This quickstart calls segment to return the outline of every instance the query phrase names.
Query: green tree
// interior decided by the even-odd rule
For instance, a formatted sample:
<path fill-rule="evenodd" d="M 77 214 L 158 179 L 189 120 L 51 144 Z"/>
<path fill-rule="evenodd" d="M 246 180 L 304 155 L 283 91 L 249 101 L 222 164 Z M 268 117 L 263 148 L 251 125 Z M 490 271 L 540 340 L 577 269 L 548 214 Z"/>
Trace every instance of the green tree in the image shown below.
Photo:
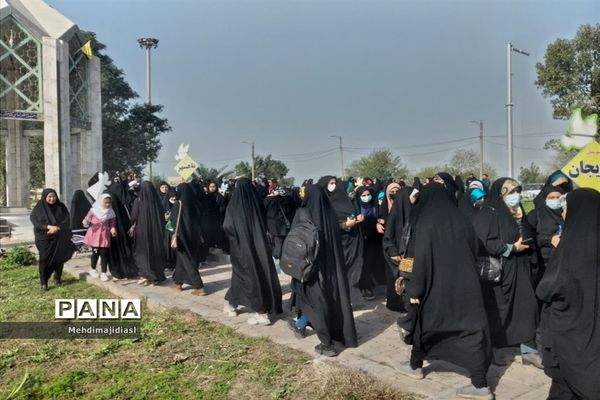
<path fill-rule="evenodd" d="M 107 47 L 96 39 L 96 34 L 92 32 L 83 32 L 87 40 L 91 40 L 95 55 L 100 59 L 101 67 L 102 126 L 103 130 L 103 157 L 105 170 L 133 171 L 139 174 L 148 160 L 155 161 L 161 148 L 160 136 L 171 130 L 167 120 L 156 116 L 164 109 L 161 105 L 133 103 L 135 99 L 139 97 L 126 80 L 123 70 L 119 69 L 110 57 L 103 52 Z"/>
<path fill-rule="evenodd" d="M 407 167 L 402 164 L 400 157 L 394 156 L 393 155 L 390 150 L 375 150 L 370 154 L 352 162 L 346 170 L 346 174 L 349 176 L 360 177 L 374 177 L 382 179 L 392 178 L 407 177 L 409 172 Z"/>
<path fill-rule="evenodd" d="M 544 96 L 550 98 L 554 110 L 553 115 L 555 119 L 568 119 L 576 108 L 582 108 L 583 114 L 600 113 L 600 24 L 594 25 L 580 25 L 574 39 L 558 39 L 547 47 L 543 63 L 536 63 L 537 75 L 536 85 L 541 89 Z"/>
<path fill-rule="evenodd" d="M 476 151 L 464 149 L 459 149 L 454 154 L 447 165 L 445 167 L 445 171 L 455 176 L 458 175 L 464 177 L 471 173 L 478 175 L 480 159 L 479 155 Z M 489 164 L 484 162 L 483 169 L 483 173 L 487 174 L 491 179 L 495 178 L 497 174 L 495 168 Z"/>
<path fill-rule="evenodd" d="M 437 173 L 442 171 L 446 167 L 431 166 L 422 168 L 415 173 L 414 176 L 419 177 L 422 181 L 426 178 L 428 178 L 432 177 Z"/>
<path fill-rule="evenodd" d="M 519 180 L 521 184 L 538 183 L 545 181 L 545 174 L 542 173 L 540 167 L 533 162 L 532 161 L 529 167 L 520 167 Z"/>
<path fill-rule="evenodd" d="M 254 160 L 255 166 L 255 177 L 262 177 L 266 179 L 276 179 L 281 182 L 286 176 L 289 171 L 288 167 L 281 161 L 272 159 L 270 154 L 264 157 L 262 156 L 255 156 Z M 247 162 L 240 162 L 234 167 L 235 175 L 238 176 L 243 176 L 252 177 L 252 166 Z"/>
<path fill-rule="evenodd" d="M 228 165 L 223 166 L 219 169 L 208 167 L 202 164 L 201 163 L 196 171 L 196 175 L 197 175 L 206 180 L 214 181 L 221 177 L 227 177 L 233 174 L 234 170 L 228 169 Z"/>
<path fill-rule="evenodd" d="M 547 47 L 543 63 L 536 63 L 537 79 L 535 83 L 545 97 L 549 98 L 553 107 L 553 118 L 558 119 L 569 119 L 575 109 L 581 108 L 583 116 L 595 113 L 600 113 L 600 24 L 594 25 L 581 25 L 573 39 L 558 39 Z M 554 169 L 561 169 L 577 152 L 568 152 L 562 149 L 558 139 L 553 139 L 545 143 L 544 149 L 553 150 L 554 154 L 549 164 Z"/>

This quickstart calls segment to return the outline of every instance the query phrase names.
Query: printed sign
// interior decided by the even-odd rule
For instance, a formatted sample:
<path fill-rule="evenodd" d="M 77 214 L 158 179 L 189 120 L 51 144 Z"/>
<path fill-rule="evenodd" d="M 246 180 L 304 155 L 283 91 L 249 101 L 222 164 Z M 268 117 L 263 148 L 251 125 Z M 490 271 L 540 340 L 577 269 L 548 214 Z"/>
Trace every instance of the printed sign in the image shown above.
<path fill-rule="evenodd" d="M 175 167 L 175 171 L 177 172 L 179 176 L 185 180 L 187 180 L 192 176 L 199 166 L 190 156 L 186 154 L 177 164 Z"/>
<path fill-rule="evenodd" d="M 580 151 L 561 171 L 568 176 L 580 187 L 584 187 L 591 188 L 600 191 L 600 143 L 593 141 Z"/>

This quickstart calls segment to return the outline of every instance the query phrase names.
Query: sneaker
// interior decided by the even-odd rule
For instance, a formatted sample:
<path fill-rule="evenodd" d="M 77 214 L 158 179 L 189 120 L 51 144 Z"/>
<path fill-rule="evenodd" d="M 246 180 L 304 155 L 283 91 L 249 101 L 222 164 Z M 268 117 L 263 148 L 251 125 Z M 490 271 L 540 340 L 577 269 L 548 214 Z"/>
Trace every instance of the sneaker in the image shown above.
<path fill-rule="evenodd" d="M 271 322 L 269 318 L 263 315 L 256 313 L 254 315 L 247 320 L 247 323 L 251 325 L 267 326 L 271 324 Z"/>
<path fill-rule="evenodd" d="M 89 275 L 94 278 L 98 278 L 100 276 L 97 270 L 95 269 L 90 269 Z"/>
<path fill-rule="evenodd" d="M 143 286 L 147 285 L 148 281 L 146 278 L 142 278 L 137 281 L 138 284 Z"/>
<path fill-rule="evenodd" d="M 411 367 L 410 362 L 406 361 L 407 362 L 402 362 L 396 365 L 395 368 L 398 372 L 404 375 L 414 379 L 420 380 L 424 378 L 424 374 L 422 368 L 418 368 L 414 369 Z"/>
<path fill-rule="evenodd" d="M 196 288 L 198 289 L 193 289 L 191 292 L 192 295 L 199 296 L 205 296 L 208 294 L 205 290 L 204 288 Z"/>
<path fill-rule="evenodd" d="M 237 311 L 235 307 L 228 302 L 226 302 L 223 310 L 229 317 L 233 317 L 237 316 Z"/>
<path fill-rule="evenodd" d="M 493 400 L 493 396 L 489 388 L 490 387 L 476 388 L 472 384 L 461 388 L 457 390 L 456 395 L 461 398 L 472 399 Z"/>
<path fill-rule="evenodd" d="M 336 357 L 338 354 L 333 343 L 328 345 L 326 345 L 322 343 L 321 343 L 314 347 L 316 353 L 327 357 Z"/>
<path fill-rule="evenodd" d="M 100 275 L 100 279 L 101 281 L 106 282 L 110 280 L 108 276 L 107 277 L 106 273 L 101 273 Z"/>
<path fill-rule="evenodd" d="M 41 290 L 44 291 L 48 291 L 48 285 L 46 284 L 42 284 L 41 286 Z"/>
<path fill-rule="evenodd" d="M 363 299 L 368 300 L 374 300 L 375 298 L 374 294 L 373 294 L 372 290 L 368 289 L 362 289 L 361 292 Z"/>
<path fill-rule="evenodd" d="M 296 338 L 301 339 L 306 337 L 306 328 L 298 328 L 296 325 L 296 321 L 294 320 L 289 320 L 287 324 L 289 329 L 293 331 Z"/>

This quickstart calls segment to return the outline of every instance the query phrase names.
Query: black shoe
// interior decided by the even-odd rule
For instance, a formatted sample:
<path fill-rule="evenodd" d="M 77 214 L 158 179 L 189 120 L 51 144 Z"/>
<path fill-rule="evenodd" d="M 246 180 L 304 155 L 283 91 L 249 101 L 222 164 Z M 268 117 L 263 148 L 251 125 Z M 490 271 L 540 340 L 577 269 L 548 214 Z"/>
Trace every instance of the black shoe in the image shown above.
<path fill-rule="evenodd" d="M 63 282 L 62 281 L 61 279 L 54 279 L 54 282 L 56 286 L 61 286 Z"/>
<path fill-rule="evenodd" d="M 368 289 L 362 289 L 361 292 L 361 294 L 364 300 L 366 300 L 370 301 L 375 299 L 375 297 L 372 290 Z"/>
<path fill-rule="evenodd" d="M 296 326 L 296 322 L 293 320 L 289 320 L 287 324 L 289 329 L 293 331 L 296 338 L 301 339 L 306 337 L 306 328 L 299 328 Z"/>
<path fill-rule="evenodd" d="M 46 284 L 42 284 L 41 286 L 41 290 L 44 291 L 48 291 L 48 285 Z"/>
<path fill-rule="evenodd" d="M 338 354 L 333 344 L 326 345 L 322 343 L 318 344 L 320 345 L 315 346 L 315 350 L 317 354 L 323 355 L 327 357 L 336 357 Z"/>

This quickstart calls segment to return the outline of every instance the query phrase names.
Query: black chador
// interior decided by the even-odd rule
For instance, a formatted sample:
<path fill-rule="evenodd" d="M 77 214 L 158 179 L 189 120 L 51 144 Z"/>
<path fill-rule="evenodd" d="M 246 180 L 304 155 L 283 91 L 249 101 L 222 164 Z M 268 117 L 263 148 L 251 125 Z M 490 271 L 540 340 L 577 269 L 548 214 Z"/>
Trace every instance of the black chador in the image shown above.
<path fill-rule="evenodd" d="M 251 181 L 246 178 L 238 179 L 229 204 L 227 208 L 223 228 L 229 240 L 232 270 L 231 286 L 224 298 L 233 306 L 245 306 L 260 314 L 268 313 L 275 314 L 282 312 L 282 292 L 272 256 L 271 250 L 266 231 L 266 214 L 262 199 L 257 194 Z"/>

